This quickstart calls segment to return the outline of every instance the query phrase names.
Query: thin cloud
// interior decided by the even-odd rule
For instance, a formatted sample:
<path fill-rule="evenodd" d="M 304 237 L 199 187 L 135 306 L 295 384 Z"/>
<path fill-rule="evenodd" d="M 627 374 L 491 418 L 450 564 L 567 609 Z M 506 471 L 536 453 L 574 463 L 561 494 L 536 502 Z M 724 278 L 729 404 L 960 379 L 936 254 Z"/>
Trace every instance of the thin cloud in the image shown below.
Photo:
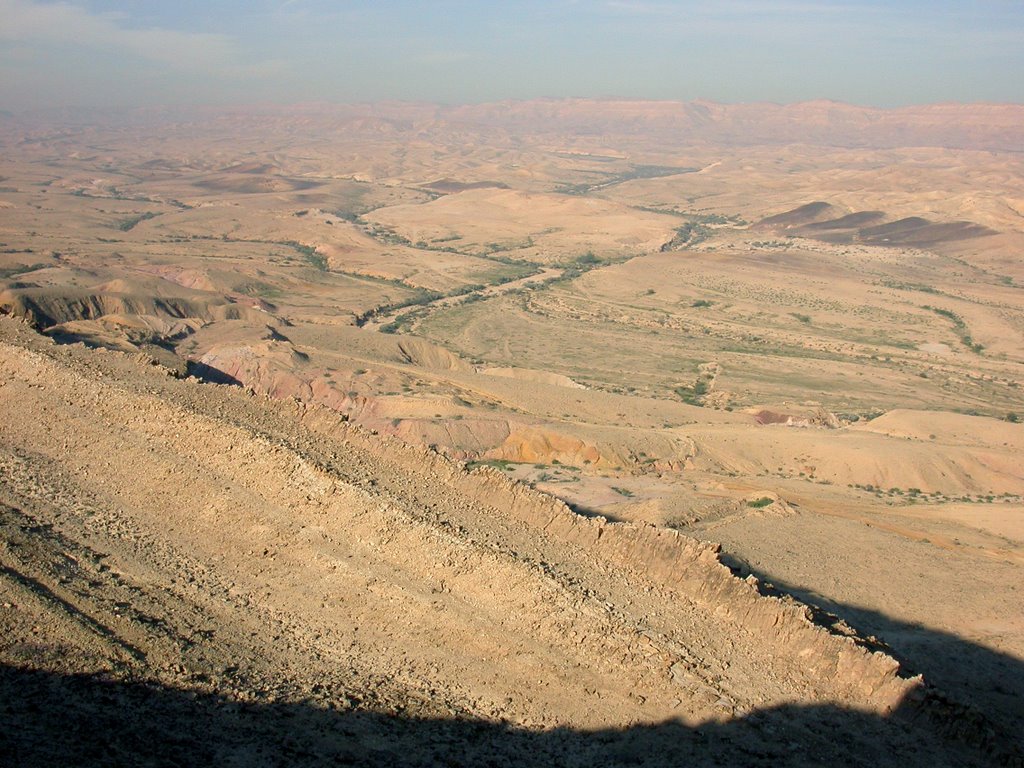
<path fill-rule="evenodd" d="M 66 2 L 42 3 L 29 0 L 0 0 L 0 40 L 22 45 L 41 43 L 79 45 L 106 51 L 119 51 L 182 70 L 237 69 L 242 67 L 233 38 L 220 34 L 186 32 L 157 28 L 135 29 L 124 26 L 122 16 L 114 14 L 92 14 L 83 8 Z"/>
<path fill-rule="evenodd" d="M 645 2 L 641 0 L 607 0 L 604 7 L 614 12 L 640 16 L 655 16 L 674 15 L 679 13 L 684 9 L 665 3 Z"/>
<path fill-rule="evenodd" d="M 854 4 L 791 1 L 787 2 L 751 2 L 747 0 L 728 0 L 711 5 L 701 3 L 683 2 L 652 2 L 648 0 L 605 0 L 604 7 L 609 10 L 627 14 L 642 16 L 715 16 L 745 14 L 770 15 L 809 14 L 838 14 L 861 10 L 866 6 Z"/>
<path fill-rule="evenodd" d="M 451 50 L 452 51 L 431 51 L 418 54 L 413 57 L 414 61 L 427 65 L 442 65 L 462 63 L 476 58 L 473 54 L 467 52 Z"/>

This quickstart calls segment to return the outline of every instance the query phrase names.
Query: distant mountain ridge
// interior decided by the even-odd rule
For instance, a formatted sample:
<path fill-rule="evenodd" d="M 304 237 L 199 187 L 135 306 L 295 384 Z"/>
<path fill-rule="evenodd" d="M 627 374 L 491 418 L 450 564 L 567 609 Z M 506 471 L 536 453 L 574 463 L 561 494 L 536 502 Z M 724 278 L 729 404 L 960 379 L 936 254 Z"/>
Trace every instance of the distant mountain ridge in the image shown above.
<path fill-rule="evenodd" d="M 154 122 L 207 122 L 301 120 L 314 126 L 322 121 L 359 133 L 433 133 L 439 131 L 503 132 L 516 135 L 640 137 L 678 143 L 717 143 L 737 145 L 802 144 L 858 148 L 934 147 L 1013 152 L 1024 151 L 1024 105 L 989 103 L 945 103 L 893 108 L 862 107 L 824 99 L 790 104 L 758 103 L 723 104 L 702 100 L 688 102 L 581 98 L 518 100 L 451 106 L 412 102 L 382 102 L 359 104 L 256 105 L 249 107 L 155 107 L 127 110 L 63 109 L 4 116 L 0 122 L 2 128 L 115 123 L 144 124 Z"/>
<path fill-rule="evenodd" d="M 921 146 L 1017 151 L 1024 150 L 1024 105 L 994 104 L 941 104 L 890 109 L 863 107 L 828 101 L 816 101 L 782 105 L 768 103 L 720 104 L 705 101 L 665 102 L 615 100 L 561 100 L 516 102 L 450 108 L 450 119 L 512 127 L 617 134 L 656 133 L 712 142 L 743 144 L 801 143 L 877 148 Z"/>

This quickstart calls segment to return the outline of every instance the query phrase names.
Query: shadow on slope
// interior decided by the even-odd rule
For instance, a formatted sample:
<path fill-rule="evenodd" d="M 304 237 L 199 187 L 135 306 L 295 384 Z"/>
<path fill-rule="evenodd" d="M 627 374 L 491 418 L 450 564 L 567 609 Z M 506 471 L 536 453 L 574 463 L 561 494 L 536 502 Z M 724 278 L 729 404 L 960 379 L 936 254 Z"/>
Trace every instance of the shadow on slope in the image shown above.
<path fill-rule="evenodd" d="M 242 382 L 235 377 L 220 369 L 202 362 L 189 360 L 187 363 L 187 374 L 193 376 L 204 382 L 232 386 L 241 386 Z"/>
<path fill-rule="evenodd" d="M 1014 764 L 1012 756 L 987 754 L 939 735 L 933 719 L 922 715 L 918 704 L 908 704 L 888 718 L 833 706 L 786 706 L 762 710 L 725 722 L 708 722 L 692 728 L 674 721 L 622 728 L 585 731 L 562 728 L 544 731 L 528 730 L 506 724 L 462 718 L 437 719 L 304 703 L 242 702 L 217 694 L 173 689 L 150 683 L 114 681 L 91 675 L 63 675 L 2 665 L 0 669 L 0 763 L 25 767 L 59 765 L 222 765 L 583 766 L 624 765 L 637 766 L 786 765 L 913 766 Z"/>
<path fill-rule="evenodd" d="M 762 219 L 752 229 L 768 229 L 836 244 L 864 243 L 871 245 L 912 246 L 926 247 L 932 245 L 998 234 L 994 229 L 968 221 L 954 221 L 936 222 L 916 216 L 907 217 L 883 223 L 887 215 L 880 211 L 859 211 L 832 218 L 837 209 L 828 203 L 818 201 Z"/>
<path fill-rule="evenodd" d="M 740 558 L 723 554 L 722 559 L 739 578 L 752 574 L 760 581 L 759 590 L 766 595 L 790 595 L 811 608 L 814 622 L 843 634 L 843 624 L 853 627 L 869 648 L 883 652 L 899 660 L 903 673 L 909 676 L 920 674 L 933 689 L 929 694 L 932 712 L 946 721 L 944 726 L 972 739 L 1012 753 L 1024 766 L 1024 664 L 1019 659 L 942 631 L 897 619 L 869 608 L 837 602 L 811 590 L 781 581 L 752 568 Z"/>

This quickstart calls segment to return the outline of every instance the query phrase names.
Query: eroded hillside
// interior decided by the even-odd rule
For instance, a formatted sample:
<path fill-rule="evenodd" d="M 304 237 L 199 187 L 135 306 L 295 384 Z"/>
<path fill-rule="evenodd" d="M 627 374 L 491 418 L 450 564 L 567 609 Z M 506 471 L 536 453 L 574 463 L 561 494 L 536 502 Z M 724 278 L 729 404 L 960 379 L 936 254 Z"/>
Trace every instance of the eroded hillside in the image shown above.
<path fill-rule="evenodd" d="M 233 388 L 174 379 L 167 370 L 135 357 L 52 345 L 10 319 L 2 320 L 3 576 L 5 719 L 26 729 L 4 737 L 9 757 L 33 746 L 47 728 L 22 721 L 35 708 L 46 705 L 48 717 L 75 716 L 76 698 L 54 703 L 43 690 L 21 688 L 23 678 L 47 674 L 117 690 L 124 683 L 199 697 L 218 696 L 242 722 L 254 706 L 305 707 L 316 713 L 362 711 L 417 721 L 433 717 L 453 728 L 476 721 L 495 756 L 509 754 L 506 734 L 485 724 L 503 723 L 521 738 L 555 726 L 566 729 L 563 749 L 587 740 L 587 731 L 676 723 L 680 731 L 739 718 L 750 721 L 741 738 L 720 747 L 722 754 L 772 755 L 782 726 L 807 750 L 835 750 L 832 726 L 783 726 L 770 712 L 792 706 L 849 709 L 875 717 L 867 732 L 840 731 L 847 750 L 880 739 L 898 752 L 912 741 L 925 751 L 951 748 L 940 735 L 945 725 L 915 680 L 900 677 L 897 663 L 852 635 L 824 630 L 800 604 L 760 595 L 755 581 L 738 579 L 718 561 L 715 548 L 669 530 L 582 518 L 559 502 L 484 468 L 471 472 L 428 450 L 412 448 L 349 425 L 327 410 L 269 401 Z M 441 746 L 409 760 L 406 743 L 386 737 L 387 727 L 369 717 L 350 735 L 340 713 L 332 733 L 316 734 L 347 755 L 367 750 L 400 762 L 426 762 Z M 247 731 L 238 742 L 206 747 L 223 759 L 260 741 Z M 312 733 L 288 737 L 307 750 Z M 681 755 L 699 745 L 675 745 Z"/>
<path fill-rule="evenodd" d="M 64 346 L 52 346 L 6 321 L 3 448 L 10 589 L 11 684 L 81 692 L 83 713 L 103 699 L 105 669 L 128 700 L 161 702 L 197 731 L 210 712 L 245 705 L 256 720 L 223 721 L 243 746 L 287 716 L 316 729 L 353 728 L 392 757 L 404 754 L 394 715 L 411 739 L 486 743 L 595 756 L 607 738 L 626 751 L 649 743 L 720 744 L 716 759 L 743 763 L 797 759 L 778 745 L 788 738 L 829 755 L 852 744 L 871 761 L 886 763 L 883 746 L 923 738 L 922 761 L 941 752 L 932 729 L 906 731 L 906 681 L 921 673 L 987 755 L 1012 753 L 1024 687 L 1024 621 L 1018 608 L 1024 552 L 1022 222 L 1019 106 L 934 107 L 882 112 L 822 103 L 783 107 L 559 101 L 444 108 L 418 105 L 134 113 L 69 120 L 0 116 L 0 308 Z M 757 595 L 795 594 L 826 624 L 900 660 L 902 671 L 806 624 L 802 608 Z"/>

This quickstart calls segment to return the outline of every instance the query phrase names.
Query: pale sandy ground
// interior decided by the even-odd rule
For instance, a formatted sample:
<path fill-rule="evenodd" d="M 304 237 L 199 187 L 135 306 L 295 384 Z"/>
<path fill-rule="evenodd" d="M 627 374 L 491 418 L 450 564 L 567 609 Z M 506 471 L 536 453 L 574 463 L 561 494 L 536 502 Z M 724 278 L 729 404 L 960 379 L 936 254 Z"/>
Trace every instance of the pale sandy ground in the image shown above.
<path fill-rule="evenodd" d="M 965 743 L 940 735 L 955 725 L 944 702 L 917 694 L 919 683 L 895 677 L 896 662 L 810 623 L 801 607 L 767 598 L 717 564 L 712 548 L 668 531 L 587 522 L 552 500 L 485 470 L 472 474 L 438 457 L 350 428 L 333 414 L 247 396 L 239 390 L 176 380 L 143 360 L 41 343 L 14 321 L 4 320 L 2 364 L 3 518 L 2 580 L 4 757 L 20 764 L 96 759 L 135 762 L 154 749 L 141 741 L 155 729 L 187 757 L 270 764 L 291 754 L 306 763 L 343 759 L 425 765 L 440 759 L 514 760 L 518 744 L 540 744 L 530 761 L 589 759 L 642 763 L 787 760 L 808 765 L 849 751 L 880 758 L 912 749 L 933 759 L 984 760 Z M 87 716 L 101 720 L 69 742 Z M 204 724 L 217 730 L 215 740 L 198 740 Z M 983 751 L 1005 748 L 987 738 Z"/>
<path fill-rule="evenodd" d="M 425 205 L 395 206 L 373 212 L 366 219 L 391 227 L 412 241 L 434 241 L 440 239 L 453 246 L 479 253 L 492 243 L 520 258 L 571 258 L 589 251 L 602 255 L 643 253 L 656 250 L 669 239 L 678 222 L 674 217 L 642 212 L 629 207 L 597 199 L 555 195 L 528 194 L 509 190 L 473 190 L 445 196 Z"/>
<path fill-rule="evenodd" d="M 258 132 L 241 112 L 199 124 L 53 130 L 6 124 L 0 135 L 0 306 L 60 339 L 143 353 L 146 359 L 283 400 L 325 405 L 363 427 L 464 460 L 493 461 L 502 472 L 571 502 L 582 515 L 645 523 L 722 544 L 730 565 L 838 615 L 969 710 L 954 708 L 965 735 L 996 728 L 984 744 L 1004 747 L 1022 719 L 1024 631 L 1019 618 L 1024 487 L 1020 458 L 1024 401 L 1020 159 L 1002 150 L 1014 126 L 999 109 L 959 118 L 956 147 L 929 110 L 902 116 L 923 138 L 920 148 L 894 145 L 884 118 L 858 131 L 884 148 L 821 146 L 827 113 L 807 106 L 801 141 L 721 145 L 671 128 L 686 115 L 651 105 L 617 104 L 596 117 L 585 101 L 465 113 L 478 149 L 451 151 L 445 120 L 408 106 L 408 114 L 263 114 Z M 417 762 L 409 743 L 464 743 L 478 727 L 487 745 L 456 760 L 531 750 L 596 763 L 602 737 L 628 758 L 651 743 L 720 744 L 707 759 L 748 764 L 828 760 L 904 764 L 920 737 L 920 762 L 956 762 L 925 736 L 850 711 L 850 700 L 804 679 L 783 648 L 720 652 L 737 641 L 635 586 L 653 576 L 576 563 L 576 544 L 547 544 L 517 523 L 493 532 L 482 520 L 524 498 L 480 508 L 416 468 L 424 457 L 379 467 L 376 441 L 352 478 L 368 497 L 344 490 L 335 528 L 291 519 L 321 498 L 302 484 L 264 482 L 296 472 L 251 444 L 288 406 L 219 405 L 221 396 L 155 376 L 153 402 L 132 400 L 151 379 L 110 355 L 102 365 L 77 350 L 70 365 L 128 380 L 82 406 L 60 362 L 50 383 L 13 349 L 32 343 L 14 334 L 3 446 L 10 487 L 5 544 L 7 578 L 27 613 L 9 614 L 9 683 L 79 692 L 68 711 L 87 712 L 103 694 L 94 679 L 51 676 L 109 669 L 126 701 L 144 701 L 153 679 L 161 702 L 198 733 L 208 714 L 253 698 L 253 721 L 231 714 L 236 757 L 260 742 L 253 734 L 295 716 L 340 751 L 336 728 L 356 728 L 358 747 Z M 983 225 L 998 235 L 898 247 L 823 242 L 749 224 L 814 201 L 851 211 Z M 666 684 L 664 663 L 611 654 L 594 639 L 630 627 L 678 619 L 680 629 L 657 630 L 716 670 L 688 694 Z M 441 544 L 416 523 L 435 502 L 461 527 Z M 158 435 L 101 404 L 107 399 L 173 426 Z M 80 547 L 94 545 L 128 562 L 112 577 Z M 770 723 L 809 749 L 790 752 L 758 725 L 766 706 Z M 183 584 L 162 608 L 123 608 L 157 598 L 147 585 Z M 659 252 L 683 224 L 701 226 L 699 242 Z M 54 569 L 62 552 L 93 569 L 87 578 Z M 619 730 L 683 715 L 681 730 Z M 68 518 L 54 502 L 66 488 L 74 508 L 101 511 Z M 73 671 L 60 647 L 93 652 Z M 491 599 L 507 581 L 527 603 Z M 796 131 L 769 109 L 763 130 Z M 596 136 L 575 131 L 584 114 L 604 127 Z M 689 631 L 721 639 L 697 653 Z M 514 141 L 494 125 L 521 119 Z M 224 407 L 232 432 L 209 427 Z M 172 389 L 186 416 L 160 403 Z M 235 684 L 235 655 L 252 670 Z M 38 534 L 52 522 L 68 540 Z M 614 606 L 588 614 L 591 598 Z M 512 560 L 488 560 L 491 544 Z M 444 569 L 445 592 L 428 570 Z M 352 553 L 359 565 L 332 571 Z M 361 720 L 322 711 L 365 712 Z M 357 601 L 338 600 L 357 583 Z M 110 431 L 136 436 L 119 445 Z"/>

